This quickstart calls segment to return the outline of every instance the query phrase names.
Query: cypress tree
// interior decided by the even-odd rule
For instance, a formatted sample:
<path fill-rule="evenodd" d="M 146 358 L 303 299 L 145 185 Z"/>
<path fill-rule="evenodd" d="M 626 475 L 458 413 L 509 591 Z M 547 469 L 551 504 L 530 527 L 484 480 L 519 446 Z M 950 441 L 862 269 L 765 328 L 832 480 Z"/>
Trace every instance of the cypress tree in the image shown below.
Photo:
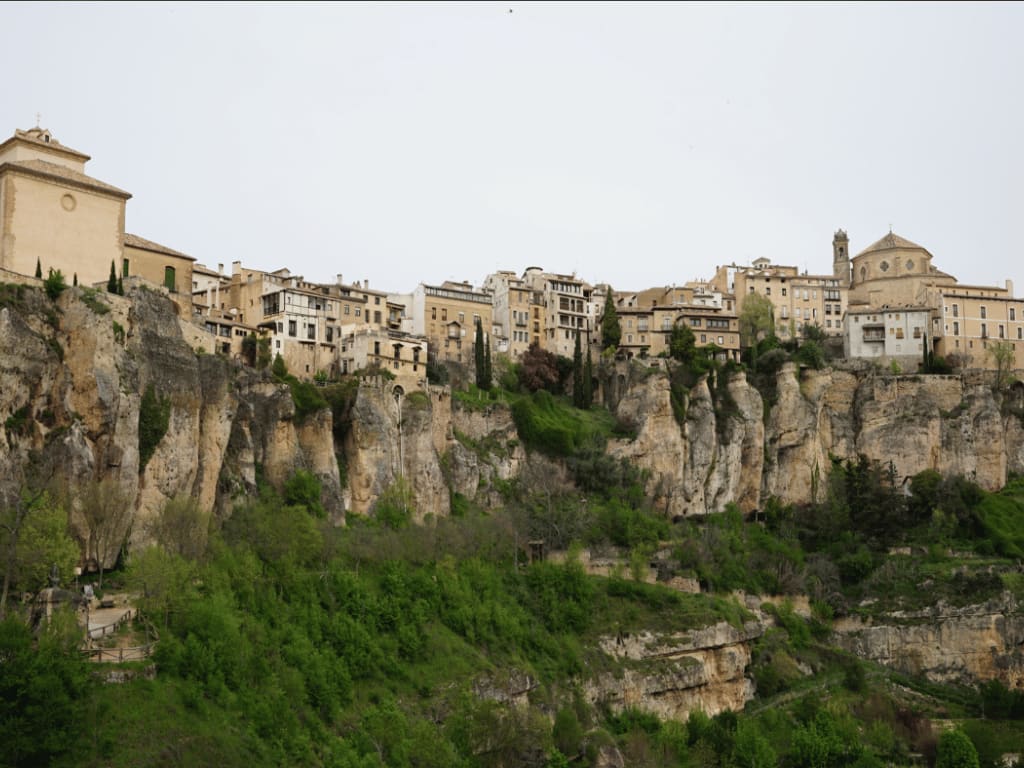
<path fill-rule="evenodd" d="M 493 381 L 492 368 L 491 353 L 489 343 L 484 346 L 485 352 L 485 369 L 486 389 L 490 389 Z"/>
<path fill-rule="evenodd" d="M 577 329 L 575 337 L 575 343 L 573 361 L 573 403 L 576 408 L 585 408 L 583 386 L 583 365 L 581 345 L 581 335 Z"/>
<path fill-rule="evenodd" d="M 116 285 L 116 294 L 123 296 L 124 294 L 124 289 L 122 277 L 118 277 Z"/>
<path fill-rule="evenodd" d="M 35 277 L 40 279 L 44 276 L 42 274 L 41 261 L 37 256 L 37 264 L 35 272 Z"/>
<path fill-rule="evenodd" d="M 73 286 L 77 288 L 78 284 L 77 272 L 73 272 Z"/>
<path fill-rule="evenodd" d="M 589 343 L 587 353 L 584 369 L 583 381 L 584 399 L 584 408 L 589 409 L 593 403 L 593 378 L 592 357 Z"/>
<path fill-rule="evenodd" d="M 476 384 L 479 389 L 486 390 L 488 387 L 486 372 L 486 363 L 484 342 L 483 338 L 482 323 L 477 320 L 474 344 L 474 357 Z"/>
<path fill-rule="evenodd" d="M 114 294 L 118 293 L 118 279 L 116 273 L 114 261 L 112 259 L 110 266 L 110 272 L 107 285 L 107 291 Z"/>
<path fill-rule="evenodd" d="M 621 328 L 614 304 L 612 288 L 608 286 L 608 291 L 604 311 L 601 320 L 601 342 L 602 350 L 618 346 L 621 340 Z"/>

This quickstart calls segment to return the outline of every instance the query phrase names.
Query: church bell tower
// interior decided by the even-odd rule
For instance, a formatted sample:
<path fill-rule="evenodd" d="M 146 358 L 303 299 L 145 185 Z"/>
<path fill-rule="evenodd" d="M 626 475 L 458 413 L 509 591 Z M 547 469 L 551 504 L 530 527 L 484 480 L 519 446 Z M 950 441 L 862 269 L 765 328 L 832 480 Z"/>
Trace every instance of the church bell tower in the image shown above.
<path fill-rule="evenodd" d="M 836 278 L 840 279 L 843 287 L 850 287 L 851 283 L 851 265 L 849 251 L 849 244 L 847 235 L 844 230 L 840 229 L 835 232 L 833 240 L 833 273 Z"/>

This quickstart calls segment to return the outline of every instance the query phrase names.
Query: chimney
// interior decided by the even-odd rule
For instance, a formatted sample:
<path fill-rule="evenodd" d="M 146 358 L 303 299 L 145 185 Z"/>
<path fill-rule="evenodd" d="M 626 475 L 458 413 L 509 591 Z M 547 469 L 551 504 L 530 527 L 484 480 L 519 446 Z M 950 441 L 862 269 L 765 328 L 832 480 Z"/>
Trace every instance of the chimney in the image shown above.
<path fill-rule="evenodd" d="M 218 263 L 218 272 L 222 277 L 224 273 L 224 267 L 223 263 Z"/>
<path fill-rule="evenodd" d="M 1006 282 L 1006 290 L 1010 298 L 1013 298 L 1013 288 L 1014 288 L 1012 279 L 1006 279 L 1005 284 Z"/>
<path fill-rule="evenodd" d="M 337 285 L 343 285 L 343 275 L 339 272 L 336 276 L 336 281 Z"/>
<path fill-rule="evenodd" d="M 239 259 L 239 261 L 232 261 L 232 274 L 241 274 L 242 263 Z"/>

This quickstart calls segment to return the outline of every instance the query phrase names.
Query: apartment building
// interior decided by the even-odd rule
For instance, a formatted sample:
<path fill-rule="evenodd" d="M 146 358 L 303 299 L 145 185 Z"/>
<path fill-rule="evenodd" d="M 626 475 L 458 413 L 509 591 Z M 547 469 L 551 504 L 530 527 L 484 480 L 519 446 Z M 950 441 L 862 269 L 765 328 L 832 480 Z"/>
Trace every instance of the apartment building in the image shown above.
<path fill-rule="evenodd" d="M 702 281 L 678 288 L 650 289 L 636 293 L 617 293 L 616 308 L 622 334 L 619 350 L 629 357 L 647 357 L 669 353 L 672 330 L 678 324 L 684 324 L 692 328 L 697 347 L 715 347 L 720 360 L 739 360 L 740 346 L 737 314 L 732 309 L 732 299 L 726 299 Z"/>
<path fill-rule="evenodd" d="M 533 344 L 541 344 L 544 339 L 544 324 L 545 314 L 542 294 L 530 288 L 524 280 L 511 271 L 502 271 L 486 276 L 483 286 L 484 290 L 490 293 L 492 298 L 492 351 L 505 354 L 515 360 Z"/>
<path fill-rule="evenodd" d="M 856 304 L 847 310 L 844 319 L 844 356 L 851 359 L 871 359 L 883 364 L 898 363 L 904 371 L 914 371 L 922 360 L 931 322 L 932 312 L 929 307 L 888 307 L 874 308 Z"/>
<path fill-rule="evenodd" d="M 805 325 L 817 325 L 829 336 L 841 336 L 843 332 L 842 318 L 849 303 L 849 290 L 842 278 L 835 275 L 813 275 L 801 273 L 796 266 L 773 265 L 768 258 L 759 258 L 749 266 L 719 266 L 710 284 L 714 290 L 735 296 L 737 314 L 741 313 L 744 300 L 749 295 L 758 294 L 770 300 L 774 307 L 776 334 L 783 340 L 801 335 Z"/>
<path fill-rule="evenodd" d="M 543 322 L 541 347 L 559 356 L 572 357 L 575 350 L 576 333 L 584 333 L 583 346 L 585 347 L 593 330 L 591 313 L 592 309 L 592 286 L 573 275 L 565 275 L 545 272 L 540 267 L 529 267 L 525 271 L 522 278 L 525 285 L 538 295 L 543 308 Z"/>
<path fill-rule="evenodd" d="M 1012 282 L 1008 280 L 1005 287 L 959 285 L 942 287 L 933 294 L 934 305 L 932 331 L 934 351 L 937 355 L 956 355 L 969 367 L 994 368 L 991 345 L 1002 342 L 1009 343 L 1014 351 L 1014 369 L 1024 369 L 1024 298 L 1014 298 Z"/>
<path fill-rule="evenodd" d="M 486 334 L 492 326 L 492 307 L 490 294 L 473 288 L 469 283 L 446 281 L 439 286 L 434 286 L 420 283 L 412 293 L 410 302 L 411 334 L 419 336 L 426 336 L 429 344 L 429 355 L 432 360 L 459 362 L 465 364 L 473 364 L 476 324 L 480 322 Z"/>

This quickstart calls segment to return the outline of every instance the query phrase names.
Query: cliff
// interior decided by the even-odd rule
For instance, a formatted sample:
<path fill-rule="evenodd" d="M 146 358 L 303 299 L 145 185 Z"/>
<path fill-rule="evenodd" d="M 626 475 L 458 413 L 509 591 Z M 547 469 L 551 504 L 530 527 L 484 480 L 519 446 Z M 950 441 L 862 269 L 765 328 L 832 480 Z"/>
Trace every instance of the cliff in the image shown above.
<path fill-rule="evenodd" d="M 134 547 L 150 541 L 152 524 L 168 500 L 180 495 L 195 498 L 201 511 L 220 516 L 227 515 L 236 496 L 256 490 L 257 471 L 278 488 L 297 468 L 315 473 L 323 483 L 325 505 L 337 521 L 342 518 L 339 477 L 332 444 L 330 414 L 326 411 L 298 424 L 288 389 L 225 359 L 196 353 L 185 341 L 175 306 L 163 293 L 134 285 L 125 297 L 75 288 L 65 291 L 54 305 L 41 292 L 6 285 L 0 308 L 0 412 L 5 418 L 0 435 L 0 493 L 9 500 L 34 473 L 37 483 L 59 479 L 69 491 L 72 530 L 83 544 L 89 539 L 88 524 L 78 506 L 85 485 L 106 481 L 121 489 L 133 513 L 121 523 Z M 139 411 L 147 387 L 169 406 L 168 428 L 146 464 L 140 467 Z M 116 557 L 116 550 L 105 556 L 109 567 Z"/>

